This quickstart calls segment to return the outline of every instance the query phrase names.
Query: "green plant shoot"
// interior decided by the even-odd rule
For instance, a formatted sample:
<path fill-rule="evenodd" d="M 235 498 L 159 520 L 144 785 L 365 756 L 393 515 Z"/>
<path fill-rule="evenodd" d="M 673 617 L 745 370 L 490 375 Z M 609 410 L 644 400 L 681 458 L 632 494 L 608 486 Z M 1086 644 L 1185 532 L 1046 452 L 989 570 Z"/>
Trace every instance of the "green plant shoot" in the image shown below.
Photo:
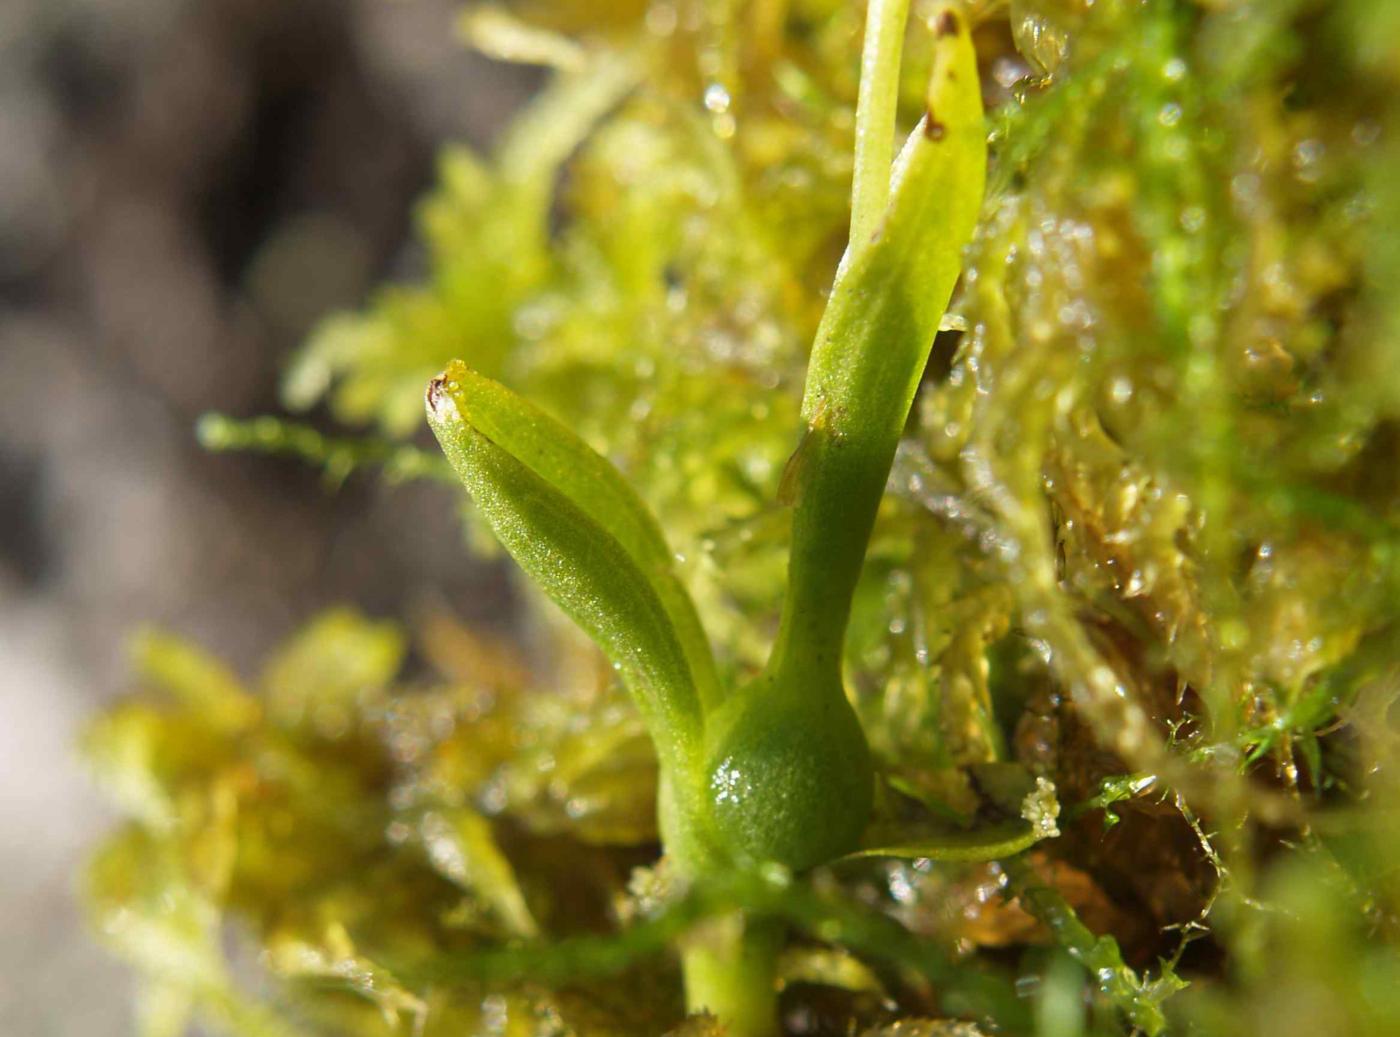
<path fill-rule="evenodd" d="M 872 238 L 852 236 L 813 347 L 803 405 L 804 434 L 790 466 L 795 498 L 789 580 L 777 643 L 763 675 L 727 702 L 721 715 L 707 727 L 711 799 L 727 840 L 753 857 L 804 868 L 853 849 L 868 820 L 871 798 L 870 768 L 863 734 L 845 696 L 842 678 L 842 649 L 851 601 L 894 452 L 941 318 L 959 273 L 961 250 L 972 234 L 985 184 L 986 144 L 975 56 L 966 20 L 949 7 L 934 17 L 935 53 L 925 112 L 895 165 L 890 201 Z M 866 127 L 860 140 L 880 140 L 880 127 Z"/>
<path fill-rule="evenodd" d="M 874 776 L 866 740 L 842 685 L 842 647 L 853 594 L 896 447 L 980 208 L 986 171 L 986 142 L 976 61 L 966 18 L 949 6 L 933 17 L 934 61 L 924 113 L 891 170 L 888 157 L 904 4 L 871 4 L 850 241 L 813 346 L 802 411 L 805 427 L 789 473 L 795 500 L 788 587 L 777 641 L 763 674 L 726 696 L 719 689 L 713 657 L 690 600 L 677 580 L 659 525 L 616 470 L 567 429 L 498 384 L 455 362 L 427 389 L 427 417 L 450 462 L 499 539 L 536 583 L 599 644 L 631 689 L 656 744 L 662 767 L 662 828 L 671 857 L 691 874 L 772 861 L 800 871 L 855 850 L 869 820 Z M 717 1010 L 740 1035 L 766 1032 L 772 1027 L 771 931 L 760 919 L 749 919 L 731 960 L 704 948 L 686 957 L 690 1007 Z"/>

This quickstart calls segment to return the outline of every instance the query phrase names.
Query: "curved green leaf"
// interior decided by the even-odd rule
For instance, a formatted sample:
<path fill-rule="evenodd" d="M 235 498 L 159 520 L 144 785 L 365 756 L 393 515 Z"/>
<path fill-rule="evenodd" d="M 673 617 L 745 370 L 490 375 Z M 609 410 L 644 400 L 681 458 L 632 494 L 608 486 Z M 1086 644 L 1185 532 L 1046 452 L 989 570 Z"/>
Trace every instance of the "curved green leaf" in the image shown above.
<path fill-rule="evenodd" d="M 504 386 L 471 370 L 466 364 L 454 360 L 443 373 L 448 385 L 455 386 L 454 401 L 479 431 L 557 489 L 616 539 L 646 576 L 667 613 L 684 650 L 697 691 L 706 709 L 718 703 L 721 691 L 711 649 L 693 602 L 673 570 L 674 557 L 654 516 L 617 469 L 560 422 Z"/>
<path fill-rule="evenodd" d="M 461 361 L 452 361 L 442 374 L 440 392 L 449 395 L 458 411 L 471 426 L 562 493 L 614 537 L 642 567 L 668 570 L 673 557 L 657 521 L 618 470 L 559 421 L 501 384 L 474 371 Z"/>
<path fill-rule="evenodd" d="M 665 548 L 653 520 L 613 468 L 568 430 L 504 388 L 456 363 L 428 386 L 427 417 L 449 461 L 499 540 L 532 579 L 603 649 L 633 693 L 664 763 L 688 761 L 699 742 L 703 715 L 691 655 L 708 657 L 708 647 L 693 643 L 700 627 L 683 589 L 661 562 Z M 681 632 L 687 607 L 692 622 L 688 652 Z"/>
<path fill-rule="evenodd" d="M 987 783 L 992 801 L 1003 809 L 1019 806 L 1020 816 L 1002 822 L 966 830 L 932 820 L 922 825 L 902 823 L 876 823 L 866 833 L 861 849 L 846 858 L 891 857 L 958 862 L 997 860 L 1015 856 L 1042 840 L 1060 836 L 1057 821 L 1061 811 L 1054 784 L 1042 776 L 1033 779 L 1016 765 L 985 765 L 978 768 L 982 781 Z"/>

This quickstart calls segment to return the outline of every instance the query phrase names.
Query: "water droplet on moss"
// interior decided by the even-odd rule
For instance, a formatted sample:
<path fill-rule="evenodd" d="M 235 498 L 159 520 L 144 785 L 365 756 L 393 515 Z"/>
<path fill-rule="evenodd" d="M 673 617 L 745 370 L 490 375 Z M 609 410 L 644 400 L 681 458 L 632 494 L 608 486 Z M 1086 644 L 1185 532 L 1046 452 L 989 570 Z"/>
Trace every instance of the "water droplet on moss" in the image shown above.
<path fill-rule="evenodd" d="M 731 103 L 731 97 L 727 89 L 721 83 L 711 83 L 706 89 L 704 95 L 704 105 L 710 112 L 718 114 L 729 111 Z"/>

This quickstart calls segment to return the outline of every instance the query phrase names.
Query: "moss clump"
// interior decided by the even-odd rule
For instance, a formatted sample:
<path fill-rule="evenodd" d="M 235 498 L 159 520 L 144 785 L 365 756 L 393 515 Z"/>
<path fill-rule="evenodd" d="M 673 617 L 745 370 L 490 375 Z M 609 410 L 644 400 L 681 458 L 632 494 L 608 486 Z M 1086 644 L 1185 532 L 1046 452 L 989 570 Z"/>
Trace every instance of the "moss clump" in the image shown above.
<path fill-rule="evenodd" d="M 88 882 L 99 930 L 143 972 L 148 1033 L 179 1033 L 192 1014 L 229 1033 L 658 1033 L 681 1023 L 681 989 L 666 949 L 714 938 L 740 910 L 786 928 L 778 965 L 789 1032 L 1027 1033 L 1386 1034 L 1400 1029 L 1400 785 L 1394 773 L 1400 606 L 1400 180 L 1400 25 L 1388 1 L 1011 0 L 972 7 L 993 133 L 991 187 L 960 286 L 906 428 L 853 607 L 845 676 L 877 766 L 876 825 L 883 836 L 1003 830 L 1034 800 L 1061 833 L 1004 864 L 849 859 L 799 881 L 779 872 L 705 884 L 637 868 L 655 861 L 656 762 L 638 717 L 594 652 L 541 611 L 551 651 L 529 665 L 439 618 L 407 634 L 342 612 L 316 621 L 250 683 L 164 636 L 142 642 L 138 693 L 95 722 L 87 747 L 130 819 L 98 855 Z M 806 359 L 846 236 L 862 6 L 821 0 L 655 3 L 526 4 L 467 18 L 477 43 L 555 60 L 555 80 L 486 160 L 452 149 L 419 216 L 431 274 L 323 327 L 288 371 L 289 406 L 321 402 L 368 438 L 331 441 L 284 423 L 206 426 L 215 441 L 311 455 L 342 475 L 368 461 L 408 478 L 442 474 L 415 446 L 423 385 L 456 355 L 539 404 L 618 465 L 657 515 L 733 688 L 758 671 L 778 623 L 790 521 L 779 488 L 796 439 Z M 906 129 L 921 115 L 930 38 L 910 32 L 901 100 Z M 254 952 L 274 983 L 244 988 L 226 958 L 228 944 Z M 401 670 L 410 639 L 429 665 Z"/>

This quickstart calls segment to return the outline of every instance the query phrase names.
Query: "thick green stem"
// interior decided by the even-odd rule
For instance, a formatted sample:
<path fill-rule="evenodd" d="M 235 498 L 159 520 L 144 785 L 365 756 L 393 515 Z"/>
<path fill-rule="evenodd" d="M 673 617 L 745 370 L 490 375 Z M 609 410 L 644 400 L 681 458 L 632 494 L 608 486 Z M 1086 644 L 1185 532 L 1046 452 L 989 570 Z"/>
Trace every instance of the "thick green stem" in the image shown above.
<path fill-rule="evenodd" d="M 850 600 L 858 578 L 875 513 L 893 455 L 880 442 L 872 453 L 864 441 L 846 442 L 837 427 L 849 416 L 830 413 L 823 404 L 810 414 L 811 380 L 803 409 L 809 424 L 793 472 L 802 485 L 796 507 L 789 591 L 773 662 L 780 670 L 792 668 L 794 651 L 801 655 L 800 667 L 838 675 Z M 855 251 L 871 240 L 884 217 L 889 202 L 902 52 L 910 0 L 870 0 L 867 10 L 857 108 L 849 249 Z M 888 401 L 877 401 L 888 410 Z"/>
<path fill-rule="evenodd" d="M 789 590 L 770 668 L 780 673 L 816 673 L 825 677 L 839 674 L 844 639 L 851 603 L 897 440 L 871 445 L 848 439 L 818 418 L 807 434 L 802 463 L 805 475 L 794 518 L 793 543 L 789 564 Z"/>
<path fill-rule="evenodd" d="M 684 950 L 682 958 L 688 1013 L 710 1013 L 722 1021 L 728 1037 L 774 1037 L 778 1032 L 776 965 L 781 941 L 781 926 L 777 922 L 744 917 L 737 914 L 717 921 Z"/>
<path fill-rule="evenodd" d="M 734 865 L 775 860 L 798 872 L 855 849 L 870 817 L 873 777 L 865 735 L 845 696 L 841 673 L 843 644 L 852 600 L 893 456 L 980 207 L 985 177 L 986 145 L 975 55 L 966 18 L 949 6 L 932 20 L 935 57 L 925 116 L 891 170 L 899 54 L 908 0 L 871 0 L 860 106 L 852 237 L 814 343 L 803 404 L 805 435 L 783 480 L 795 497 L 788 587 L 777 641 L 765 672 L 704 716 L 705 761 L 701 794 L 717 844 Z M 690 1009 L 714 1012 L 734 1037 L 765 1037 L 775 1032 L 774 935 L 736 916 L 727 935 L 690 948 L 684 962 Z"/>

